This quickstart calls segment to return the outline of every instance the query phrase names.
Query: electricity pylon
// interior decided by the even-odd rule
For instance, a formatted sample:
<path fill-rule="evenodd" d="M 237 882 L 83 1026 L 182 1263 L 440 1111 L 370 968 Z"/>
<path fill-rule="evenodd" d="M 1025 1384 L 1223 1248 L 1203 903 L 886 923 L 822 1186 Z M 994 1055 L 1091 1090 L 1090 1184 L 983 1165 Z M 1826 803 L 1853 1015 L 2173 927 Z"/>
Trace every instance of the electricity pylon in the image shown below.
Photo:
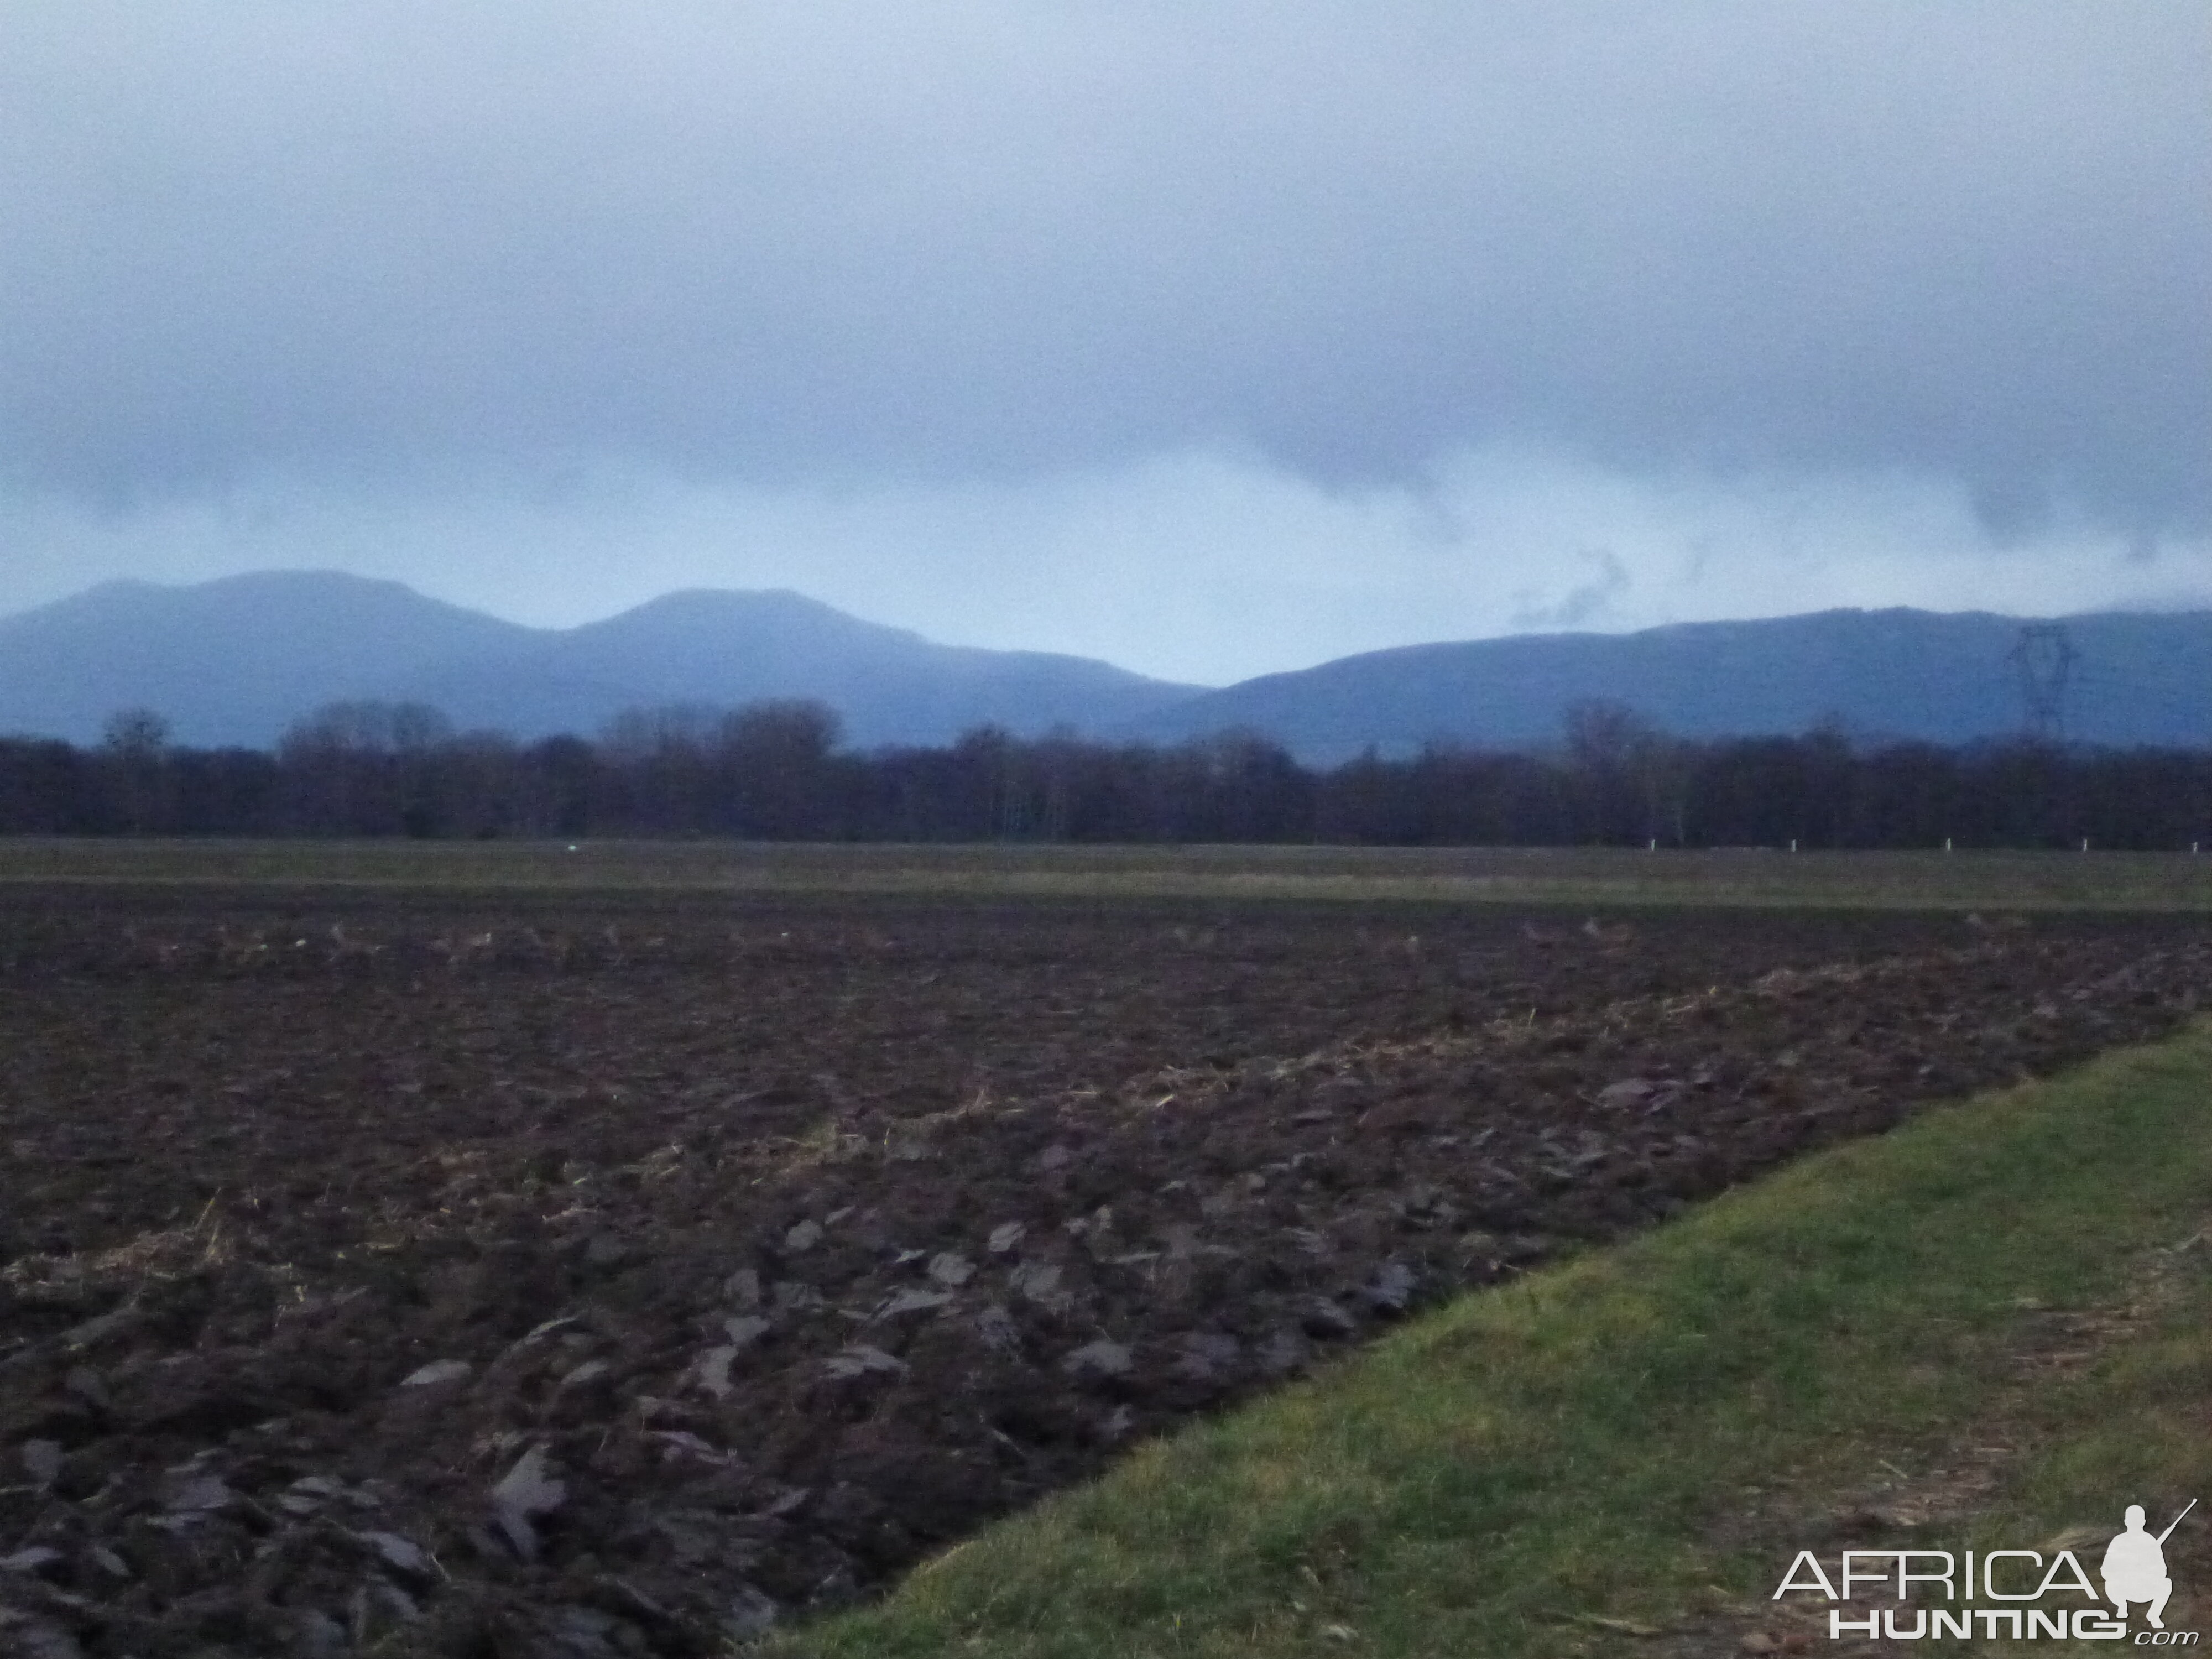
<path fill-rule="evenodd" d="M 2039 740 L 2057 741 L 2063 737 L 2065 695 L 2073 666 L 2079 659 L 2063 623 L 2033 623 L 2022 625 L 2018 640 L 2006 659 L 2018 676 L 2026 708 L 2027 732 Z"/>

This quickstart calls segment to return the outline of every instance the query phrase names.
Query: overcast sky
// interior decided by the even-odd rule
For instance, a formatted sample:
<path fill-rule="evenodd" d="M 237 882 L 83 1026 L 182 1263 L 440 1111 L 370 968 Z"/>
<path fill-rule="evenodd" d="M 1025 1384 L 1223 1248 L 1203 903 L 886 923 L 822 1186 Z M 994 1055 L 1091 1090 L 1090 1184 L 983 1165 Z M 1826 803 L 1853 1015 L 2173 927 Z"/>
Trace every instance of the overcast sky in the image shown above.
<path fill-rule="evenodd" d="M 0 0 L 0 612 L 125 574 L 173 582 L 270 567 L 349 568 L 532 623 L 586 621 L 678 586 L 787 587 L 954 642 L 1071 650 L 1214 684 L 1389 643 L 1889 604 L 2044 612 L 2212 602 L 2212 23 L 2201 0 L 1644 3 L 641 3 L 640 0 Z"/>

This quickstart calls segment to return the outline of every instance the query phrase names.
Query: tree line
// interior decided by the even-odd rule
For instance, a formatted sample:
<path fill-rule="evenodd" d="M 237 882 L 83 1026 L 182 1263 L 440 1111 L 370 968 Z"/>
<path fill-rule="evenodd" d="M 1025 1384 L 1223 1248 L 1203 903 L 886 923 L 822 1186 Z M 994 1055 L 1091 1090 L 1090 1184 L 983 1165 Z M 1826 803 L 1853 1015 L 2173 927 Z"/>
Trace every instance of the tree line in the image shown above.
<path fill-rule="evenodd" d="M 1583 703 L 1569 712 L 1559 744 L 1539 753 L 1435 745 L 1405 758 L 1367 754 L 1332 768 L 1306 767 L 1264 736 L 1234 731 L 1170 748 L 975 729 L 945 747 L 840 748 L 837 715 L 816 702 L 769 702 L 727 710 L 682 705 L 623 714 L 594 740 L 563 735 L 526 743 L 494 732 L 456 732 L 435 709 L 415 704 L 334 703 L 297 722 L 270 750 L 177 746 L 156 714 L 118 713 L 99 744 L 0 738 L 0 834 L 418 837 L 720 836 L 763 840 L 1320 842 L 1385 845 L 1632 845 L 1900 848 L 1938 846 L 2175 849 L 2212 840 L 2212 750 L 2093 749 L 2024 739 L 1949 748 L 1917 742 L 1857 744 L 1833 728 L 1796 735 L 1689 741 L 1668 736 L 1617 703 Z"/>

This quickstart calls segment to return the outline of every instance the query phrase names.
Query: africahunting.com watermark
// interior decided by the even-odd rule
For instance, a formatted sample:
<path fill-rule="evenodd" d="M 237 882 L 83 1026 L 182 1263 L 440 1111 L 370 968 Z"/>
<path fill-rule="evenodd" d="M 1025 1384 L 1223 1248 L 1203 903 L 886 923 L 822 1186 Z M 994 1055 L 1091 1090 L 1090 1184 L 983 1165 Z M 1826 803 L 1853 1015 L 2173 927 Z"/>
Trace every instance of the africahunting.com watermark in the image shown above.
<path fill-rule="evenodd" d="M 2167 1630 L 2163 1616 L 2173 1591 L 2162 1547 L 2196 1502 L 2193 1498 L 2161 1533 L 2149 1533 L 2143 1507 L 2131 1504 L 2099 1559 L 2096 1583 L 2073 1549 L 2060 1549 L 2050 1556 L 2029 1548 L 1955 1553 L 1926 1548 L 1844 1551 L 1833 1573 L 1810 1550 L 1800 1550 L 1771 1599 L 1813 1595 L 1830 1601 L 1829 1636 L 1906 1640 L 1942 1638 L 2116 1640 L 2153 1648 L 2198 1646 L 2200 1632 Z M 1901 1604 L 1868 1608 L 1856 1604 L 1862 1594 Z M 2141 1626 L 2131 1625 L 2131 1609 L 2140 1609 Z"/>

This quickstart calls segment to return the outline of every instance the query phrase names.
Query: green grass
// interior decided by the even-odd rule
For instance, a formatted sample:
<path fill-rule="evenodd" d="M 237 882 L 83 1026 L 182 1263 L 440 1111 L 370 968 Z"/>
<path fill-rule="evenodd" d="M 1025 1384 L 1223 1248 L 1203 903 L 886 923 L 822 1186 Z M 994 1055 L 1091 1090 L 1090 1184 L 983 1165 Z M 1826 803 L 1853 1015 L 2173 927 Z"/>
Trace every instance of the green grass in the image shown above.
<path fill-rule="evenodd" d="M 2167 1044 L 2108 1057 L 2063 1079 L 1984 1097 L 1798 1164 L 1628 1244 L 1455 1303 L 1309 1382 L 1137 1452 L 1108 1477 L 994 1528 L 917 1572 L 885 1603 L 782 1634 L 782 1656 L 974 1656 L 1518 1655 L 1733 1651 L 1799 1548 L 1841 1549 L 1826 1521 L 1889 1487 L 1932 1481 L 1980 1446 L 2010 1448 L 1996 1487 L 1911 1536 L 1914 1547 L 2033 1547 L 2074 1524 L 2114 1530 L 2128 1502 L 2170 1516 L 2188 1496 L 2212 1498 L 2212 1437 L 2203 1428 L 2212 1361 L 2212 1279 L 2203 1249 L 2173 1250 L 2212 1219 L 2212 1025 Z M 2212 1551 L 2201 1551 L 2197 1601 L 2212 1612 Z M 2094 1322 L 2093 1336 L 2052 1336 L 2069 1313 Z M 2197 1626 L 2179 1596 L 2168 1625 Z"/>
<path fill-rule="evenodd" d="M 231 841 L 217 842 L 0 838 L 0 882 L 401 888 L 453 891 L 835 893 L 983 897 L 1267 899 L 1538 904 L 1826 907 L 1983 909 L 2212 909 L 2212 859 L 2180 853 L 1821 853 L 1224 846 L 1153 848 L 1024 844 L 870 846 L 684 842 L 544 842 Z"/>

